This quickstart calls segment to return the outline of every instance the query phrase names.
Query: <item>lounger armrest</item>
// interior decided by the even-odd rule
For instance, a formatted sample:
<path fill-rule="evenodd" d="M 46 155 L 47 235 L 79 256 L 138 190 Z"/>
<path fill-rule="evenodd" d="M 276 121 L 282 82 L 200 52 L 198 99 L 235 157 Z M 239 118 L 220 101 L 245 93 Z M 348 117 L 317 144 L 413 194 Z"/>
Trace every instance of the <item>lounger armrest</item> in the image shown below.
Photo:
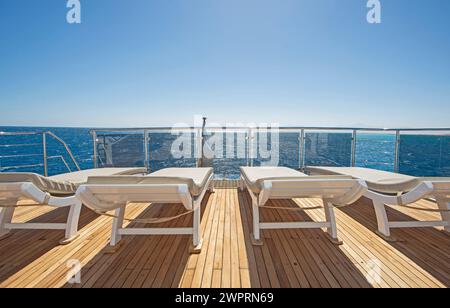
<path fill-rule="evenodd" d="M 434 192 L 434 186 L 432 182 L 423 182 L 410 192 L 407 193 L 401 196 L 400 197 L 401 203 L 404 204 L 410 204 L 416 202 L 425 197 L 428 196 Z"/>
<path fill-rule="evenodd" d="M 98 199 L 96 197 L 89 188 L 89 186 L 87 185 L 82 185 L 77 189 L 76 194 L 76 196 L 84 205 L 93 210 L 98 211 L 102 211 L 103 206 L 101 201 Z"/>
<path fill-rule="evenodd" d="M 11 202 L 16 202 L 20 200 L 31 200 L 37 203 L 42 204 L 46 202 L 48 198 L 48 194 L 44 192 L 39 189 L 33 184 L 29 182 L 19 182 L 15 183 L 0 183 L 0 194 L 2 197 L 1 199 L 7 200 Z"/>
<path fill-rule="evenodd" d="M 20 183 L 1 183 L 0 186 L 0 205 L 0 208 L 3 202 L 8 205 L 16 204 L 19 200 L 31 200 L 37 204 L 44 205 L 48 205 L 54 207 L 65 207 L 70 206 L 76 203 L 76 199 L 75 195 L 66 197 L 56 197 L 52 196 L 48 193 L 41 190 L 35 185 L 29 182 L 22 182 Z"/>
<path fill-rule="evenodd" d="M 399 196 L 393 196 L 387 195 L 373 191 L 369 190 L 366 194 L 367 197 L 375 201 L 383 203 L 387 205 L 405 205 L 409 204 L 414 203 L 428 196 L 434 196 L 434 186 L 432 182 L 423 182 L 411 191 L 403 195 Z"/>
<path fill-rule="evenodd" d="M 347 192 L 342 196 L 331 200 L 333 204 L 338 205 L 349 205 L 354 203 L 358 201 L 368 190 L 368 188 L 366 182 L 362 180 L 355 180 L 355 186 L 351 190 Z"/>

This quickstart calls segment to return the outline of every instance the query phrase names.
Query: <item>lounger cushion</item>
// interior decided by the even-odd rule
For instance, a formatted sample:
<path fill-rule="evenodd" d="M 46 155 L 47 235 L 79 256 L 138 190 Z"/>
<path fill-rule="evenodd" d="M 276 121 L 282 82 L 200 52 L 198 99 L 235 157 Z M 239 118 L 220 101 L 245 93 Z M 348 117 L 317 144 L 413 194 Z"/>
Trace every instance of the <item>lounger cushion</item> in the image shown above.
<path fill-rule="evenodd" d="M 325 180 L 326 179 L 352 179 L 352 177 L 348 176 L 324 175 L 326 176 L 309 176 L 303 173 L 290 168 L 282 167 L 241 167 L 241 172 L 242 178 L 246 183 L 247 186 L 253 193 L 258 194 L 260 193 L 263 187 L 262 186 L 264 181 L 272 180 L 283 181 L 287 182 L 291 180 L 302 180 L 307 181 L 315 179 Z"/>
<path fill-rule="evenodd" d="M 213 174 L 213 168 L 167 168 L 155 172 L 149 175 L 149 177 L 158 177 L 176 178 L 176 177 L 188 179 L 192 181 L 189 186 L 190 191 L 192 195 L 197 196 L 201 194 L 205 187 L 208 183 L 208 181 Z"/>
<path fill-rule="evenodd" d="M 50 177 L 52 180 L 68 182 L 72 183 L 79 184 L 87 183 L 89 177 L 94 176 L 107 176 L 112 175 L 116 176 L 129 175 L 142 175 L 147 173 L 147 168 L 100 168 L 98 169 L 83 170 L 81 171 L 57 175 Z"/>
<path fill-rule="evenodd" d="M 190 194 L 195 197 L 201 195 L 213 174 L 213 168 L 167 168 L 155 172 L 147 176 L 128 176 L 94 177 L 89 177 L 88 184 L 107 185 L 109 184 L 116 185 L 143 184 L 153 184 L 157 185 L 176 184 L 185 184 L 188 186 Z"/>
<path fill-rule="evenodd" d="M 423 181 L 419 178 L 413 177 L 411 176 L 384 171 L 357 167 L 307 167 L 308 174 L 317 175 L 348 175 L 354 178 L 364 180 L 370 189 L 376 191 L 386 193 L 393 193 L 406 192 L 410 191 L 419 185 Z"/>
<path fill-rule="evenodd" d="M 307 175 L 296 170 L 284 167 L 241 167 L 240 169 L 242 178 L 246 183 L 248 188 L 257 194 L 261 191 L 262 187 L 262 182 L 267 179 L 289 179 L 302 177 L 306 177 Z"/>
<path fill-rule="evenodd" d="M 55 195 L 71 195 L 75 193 L 79 185 L 87 183 L 89 176 L 97 176 L 104 175 L 102 176 L 123 175 L 142 174 L 146 173 L 146 168 L 104 168 L 102 169 L 92 169 L 58 175 L 49 177 L 45 177 L 34 173 L 0 173 L 0 183 L 15 183 L 28 182 L 33 183 L 36 187 L 45 192 Z"/>

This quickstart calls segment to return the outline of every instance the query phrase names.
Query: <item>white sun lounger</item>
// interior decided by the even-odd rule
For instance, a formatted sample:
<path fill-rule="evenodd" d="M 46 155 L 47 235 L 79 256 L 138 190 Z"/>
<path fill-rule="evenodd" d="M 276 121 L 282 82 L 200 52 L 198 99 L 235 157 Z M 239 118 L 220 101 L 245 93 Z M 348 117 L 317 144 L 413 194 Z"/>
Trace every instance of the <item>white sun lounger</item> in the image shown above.
<path fill-rule="evenodd" d="M 241 167 L 241 190 L 246 186 L 252 199 L 253 217 L 253 236 L 255 245 L 262 245 L 260 231 L 264 229 L 288 229 L 311 228 L 326 228 L 329 236 L 333 243 L 337 244 L 341 244 L 338 238 L 334 209 L 334 205 L 339 206 L 344 206 L 352 204 L 359 199 L 367 189 L 366 185 L 363 181 L 355 180 L 350 177 L 335 176 L 329 177 L 330 176 L 311 177 L 292 169 L 281 167 Z M 316 197 L 322 198 L 326 217 L 326 222 L 294 222 L 260 223 L 259 207 L 264 207 L 268 200 L 273 199 L 314 198 Z"/>
<path fill-rule="evenodd" d="M 378 225 L 378 234 L 385 239 L 389 241 L 394 241 L 395 239 L 391 237 L 391 228 L 430 227 L 435 227 L 442 226 L 447 233 L 450 232 L 450 178 L 420 178 L 388 172 L 365 168 L 351 167 L 307 167 L 307 173 L 314 175 L 346 175 L 366 182 L 369 189 L 364 195 L 373 201 Z M 407 206 L 425 198 L 434 198 L 438 205 L 442 217 L 441 221 L 389 221 L 386 209 L 386 205 L 395 206 Z"/>
<path fill-rule="evenodd" d="M 61 241 L 61 244 L 66 244 L 72 241 L 77 237 L 79 216 L 81 210 L 82 204 L 75 196 L 76 189 L 81 183 L 86 183 L 89 176 L 102 175 L 125 175 L 142 174 L 146 173 L 146 168 L 106 168 L 102 169 L 96 169 L 86 170 L 49 177 L 45 177 L 32 173 L 0 173 L 0 239 L 9 235 L 10 231 L 16 229 L 47 230 L 65 230 L 65 240 Z M 66 223 L 13 223 L 12 220 L 14 215 L 15 209 L 19 206 L 21 201 L 32 201 L 34 205 L 45 205 L 58 208 L 65 207 L 70 207 L 70 211 Z"/>
<path fill-rule="evenodd" d="M 168 168 L 153 173 L 144 177 L 91 177 L 86 185 L 81 185 L 77 191 L 76 195 L 86 206 L 99 213 L 105 214 L 114 209 L 112 234 L 110 243 L 112 247 L 116 246 L 124 235 L 193 235 L 193 247 L 192 252 L 198 253 L 201 249 L 202 242 L 200 226 L 201 210 L 201 204 L 206 192 L 213 189 L 213 168 Z M 186 210 L 186 214 L 193 212 L 193 228 L 123 228 L 127 203 L 138 203 L 163 203 L 167 204 L 182 203 Z"/>

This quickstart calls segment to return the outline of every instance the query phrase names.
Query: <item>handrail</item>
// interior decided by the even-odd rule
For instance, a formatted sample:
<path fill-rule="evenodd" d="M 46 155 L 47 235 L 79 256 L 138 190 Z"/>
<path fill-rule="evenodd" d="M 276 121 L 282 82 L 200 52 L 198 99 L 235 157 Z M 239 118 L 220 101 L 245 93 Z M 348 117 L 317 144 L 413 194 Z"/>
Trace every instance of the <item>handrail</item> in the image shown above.
<path fill-rule="evenodd" d="M 43 133 L 41 132 L 0 132 L 0 136 L 14 136 L 31 135 L 40 135 Z"/>
<path fill-rule="evenodd" d="M 72 172 L 72 170 L 69 165 L 65 159 L 62 155 L 58 155 L 54 156 L 51 156 L 46 159 L 57 159 L 57 158 L 61 159 L 64 164 L 69 172 Z"/>
<path fill-rule="evenodd" d="M 60 138 L 53 133 L 49 131 L 48 132 L 44 133 L 49 135 L 52 137 L 57 141 L 61 143 L 65 148 L 72 161 L 76 167 L 79 172 L 81 169 L 74 156 L 72 152 L 66 143 Z"/>
<path fill-rule="evenodd" d="M 42 132 L 0 132 L 0 137 L 5 136 L 42 136 L 42 146 L 43 154 L 26 154 L 8 155 L 0 156 L 0 158 L 26 157 L 37 156 L 43 156 L 43 163 L 29 165 L 1 167 L 0 170 L 5 170 L 25 168 L 40 167 L 44 166 L 44 175 L 48 177 L 48 159 L 61 159 L 68 171 L 72 172 L 70 167 L 65 158 L 61 155 L 51 156 L 47 156 L 47 142 L 46 137 L 49 136 L 62 145 L 69 156 L 72 162 L 75 166 L 78 171 L 82 170 L 81 169 L 72 152 L 66 142 L 62 139 L 50 131 L 44 131 Z M 3 147 L 21 147 L 30 146 L 30 144 L 13 144 L 9 145 L 0 145 Z M 34 143 L 31 145 L 38 145 L 41 143 Z"/>
<path fill-rule="evenodd" d="M 0 145 L 0 148 L 17 147 L 25 147 L 36 146 L 40 144 L 38 143 L 32 143 L 28 144 L 20 144 L 4 145 Z"/>
<path fill-rule="evenodd" d="M 14 166 L 0 167 L 0 171 L 2 172 L 6 170 L 17 169 L 30 168 L 37 167 L 41 167 L 44 165 L 42 164 L 33 164 L 31 165 L 26 165 Z"/>
<path fill-rule="evenodd" d="M 24 157 L 28 157 L 41 156 L 41 154 L 18 154 L 14 155 L 0 155 L 0 158 L 11 158 Z"/>
<path fill-rule="evenodd" d="M 305 168 L 306 149 L 305 144 L 306 133 L 311 131 L 320 132 L 346 132 L 352 135 L 351 162 L 351 166 L 356 166 L 356 150 L 358 133 L 377 133 L 389 133 L 395 136 L 394 167 L 394 172 L 399 172 L 400 148 L 400 143 L 401 133 L 422 132 L 432 132 L 437 134 L 439 132 L 450 132 L 450 128 L 385 128 L 357 127 L 319 127 L 286 126 L 282 127 L 273 127 L 280 132 L 291 132 L 299 134 L 299 169 Z M 94 153 L 93 157 L 95 166 L 97 166 L 99 156 L 97 152 L 98 137 L 109 133 L 114 134 L 125 134 L 129 133 L 144 134 L 144 145 L 147 150 L 148 144 L 148 140 L 147 135 L 151 133 L 160 132 L 165 133 L 174 131 L 179 132 L 187 131 L 196 134 L 206 131 L 213 133 L 215 132 L 224 133 L 231 132 L 235 133 L 241 131 L 250 135 L 259 131 L 259 128 L 255 126 L 245 126 L 207 127 L 204 122 L 202 126 L 170 127 L 118 128 L 99 128 L 89 130 L 93 137 Z M 251 141 L 248 146 L 248 164 L 252 165 L 251 153 L 253 145 Z M 199 135 L 196 141 L 200 146 L 204 138 Z M 148 151 L 145 154 L 145 161 L 149 162 Z M 197 162 L 198 166 L 202 160 L 198 158 Z"/>
<path fill-rule="evenodd" d="M 445 128 L 441 127 L 435 128 L 386 128 L 352 127 L 321 127 L 285 126 L 277 127 L 277 129 L 282 130 L 330 130 L 353 131 L 377 131 L 390 132 L 403 131 L 407 132 L 422 131 L 449 131 L 450 133 L 450 128 Z M 192 126 L 188 127 L 153 127 L 119 128 L 105 128 L 91 129 L 89 133 L 97 132 L 95 133 L 104 132 L 132 132 L 153 131 L 166 131 L 175 130 L 179 131 L 184 130 L 193 130 L 202 129 L 202 127 Z M 226 126 L 222 127 L 206 127 L 207 130 L 247 130 L 252 127 L 244 126 Z M 256 129 L 258 127 L 253 127 Z"/>

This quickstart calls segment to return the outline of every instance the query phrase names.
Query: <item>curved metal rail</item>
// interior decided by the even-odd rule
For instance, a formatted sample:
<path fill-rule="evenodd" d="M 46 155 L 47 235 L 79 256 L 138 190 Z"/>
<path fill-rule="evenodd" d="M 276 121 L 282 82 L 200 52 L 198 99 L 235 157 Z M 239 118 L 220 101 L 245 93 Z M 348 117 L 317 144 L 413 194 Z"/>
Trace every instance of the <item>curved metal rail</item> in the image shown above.
<path fill-rule="evenodd" d="M 50 137 L 61 145 L 63 146 L 71 161 L 77 170 L 80 171 L 81 169 L 75 157 L 66 142 L 62 139 L 53 133 L 49 131 L 43 132 L 0 132 L 0 137 L 5 136 L 42 136 L 42 143 L 30 143 L 8 144 L 0 145 L 0 147 L 5 148 L 15 148 L 35 146 L 42 144 L 42 153 L 36 154 L 29 153 L 25 154 L 21 154 L 7 155 L 0 156 L 0 158 L 23 158 L 27 157 L 42 156 L 43 163 L 9 166 L 0 167 L 0 172 L 9 170 L 42 167 L 44 168 L 44 175 L 48 177 L 48 161 L 54 159 L 60 159 L 68 171 L 72 172 L 70 166 L 64 157 L 65 156 L 60 155 L 48 156 L 47 145 L 47 137 Z"/>

